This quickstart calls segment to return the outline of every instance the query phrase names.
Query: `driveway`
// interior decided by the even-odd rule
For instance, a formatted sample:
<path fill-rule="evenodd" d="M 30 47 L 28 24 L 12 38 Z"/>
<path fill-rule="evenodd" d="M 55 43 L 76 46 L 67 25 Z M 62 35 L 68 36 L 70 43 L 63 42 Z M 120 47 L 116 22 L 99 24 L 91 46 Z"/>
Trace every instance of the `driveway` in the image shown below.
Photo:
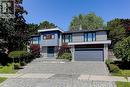
<path fill-rule="evenodd" d="M 91 61 L 85 62 L 64 62 L 55 60 L 53 61 L 46 61 L 42 59 L 36 59 L 23 69 L 18 72 L 20 74 L 30 73 L 34 75 L 35 74 L 52 74 L 54 75 L 48 78 L 11 78 L 7 80 L 3 83 L 2 87 L 116 87 L 114 82 L 102 81 L 82 80 L 79 80 L 78 77 L 82 75 L 101 75 L 105 76 L 109 74 L 108 73 L 106 66 L 104 62 L 89 62 Z"/>
<path fill-rule="evenodd" d="M 17 73 L 42 73 L 49 74 L 47 73 L 52 74 L 80 74 L 78 75 L 82 74 L 101 75 L 108 75 L 108 71 L 104 62 L 81 62 L 77 61 L 79 62 L 67 62 L 63 63 L 65 62 L 53 61 L 46 61 L 48 62 L 42 61 L 36 61 L 31 63 L 22 70 L 21 70 Z M 39 60 L 41 59 L 36 59 Z"/>

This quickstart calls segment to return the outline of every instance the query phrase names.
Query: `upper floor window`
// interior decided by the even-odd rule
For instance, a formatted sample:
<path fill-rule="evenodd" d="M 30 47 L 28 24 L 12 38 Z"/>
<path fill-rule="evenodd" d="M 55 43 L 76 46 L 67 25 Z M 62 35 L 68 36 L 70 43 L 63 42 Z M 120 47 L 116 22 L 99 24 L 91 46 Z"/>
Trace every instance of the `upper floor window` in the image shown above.
<path fill-rule="evenodd" d="M 55 38 L 55 35 L 53 34 L 45 34 L 47 35 L 43 35 L 43 38 L 44 40 L 53 39 Z"/>
<path fill-rule="evenodd" d="M 96 33 L 85 33 L 84 38 L 85 41 L 96 41 Z"/>
<path fill-rule="evenodd" d="M 63 42 L 65 43 L 72 42 L 72 34 L 65 34 L 67 35 L 63 35 Z"/>

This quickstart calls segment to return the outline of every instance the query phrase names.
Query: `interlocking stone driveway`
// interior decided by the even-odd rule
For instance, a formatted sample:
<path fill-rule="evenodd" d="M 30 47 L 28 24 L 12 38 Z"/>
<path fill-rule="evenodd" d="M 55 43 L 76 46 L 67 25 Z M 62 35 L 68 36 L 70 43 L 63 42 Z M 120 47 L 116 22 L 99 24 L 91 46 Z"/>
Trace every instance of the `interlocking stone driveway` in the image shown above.
<path fill-rule="evenodd" d="M 42 73 L 49 74 L 47 73 L 52 74 L 84 74 L 99 75 L 108 75 L 108 71 L 104 62 L 81 62 L 77 61 L 79 62 L 67 62 L 65 63 L 57 61 L 59 62 L 50 61 L 48 62 L 40 61 L 36 61 L 31 63 L 22 70 L 21 70 L 17 73 Z M 38 59 L 36 60 L 40 60 L 42 59 Z"/>
<path fill-rule="evenodd" d="M 103 62 L 67 62 L 51 61 L 45 61 L 42 59 L 36 59 L 36 60 L 29 64 L 24 69 L 19 71 L 18 73 L 30 73 L 39 74 L 54 74 L 53 76 L 45 79 L 43 78 L 14 78 L 6 80 L 3 84 L 2 87 L 116 87 L 115 83 L 114 82 L 100 81 L 82 80 L 78 80 L 78 77 L 83 74 L 92 75 L 108 75 L 108 72 L 106 66 Z"/>

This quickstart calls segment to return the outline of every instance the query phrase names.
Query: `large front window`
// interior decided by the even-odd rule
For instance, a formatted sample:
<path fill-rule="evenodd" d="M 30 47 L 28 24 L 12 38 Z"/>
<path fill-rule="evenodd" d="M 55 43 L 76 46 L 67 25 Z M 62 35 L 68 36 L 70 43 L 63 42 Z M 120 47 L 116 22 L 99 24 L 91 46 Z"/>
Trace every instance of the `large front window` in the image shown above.
<path fill-rule="evenodd" d="M 85 41 L 96 41 L 96 33 L 85 33 L 84 38 Z"/>
<path fill-rule="evenodd" d="M 67 35 L 63 35 L 63 43 L 64 43 L 72 42 L 72 34 L 65 34 Z"/>

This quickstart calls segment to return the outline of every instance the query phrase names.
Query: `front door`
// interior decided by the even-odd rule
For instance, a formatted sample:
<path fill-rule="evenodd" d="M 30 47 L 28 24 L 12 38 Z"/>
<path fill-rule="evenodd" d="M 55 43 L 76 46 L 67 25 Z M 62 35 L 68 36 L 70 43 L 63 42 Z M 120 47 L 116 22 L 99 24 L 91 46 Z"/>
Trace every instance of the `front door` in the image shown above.
<path fill-rule="evenodd" d="M 54 57 L 54 47 L 47 47 L 47 57 Z"/>

